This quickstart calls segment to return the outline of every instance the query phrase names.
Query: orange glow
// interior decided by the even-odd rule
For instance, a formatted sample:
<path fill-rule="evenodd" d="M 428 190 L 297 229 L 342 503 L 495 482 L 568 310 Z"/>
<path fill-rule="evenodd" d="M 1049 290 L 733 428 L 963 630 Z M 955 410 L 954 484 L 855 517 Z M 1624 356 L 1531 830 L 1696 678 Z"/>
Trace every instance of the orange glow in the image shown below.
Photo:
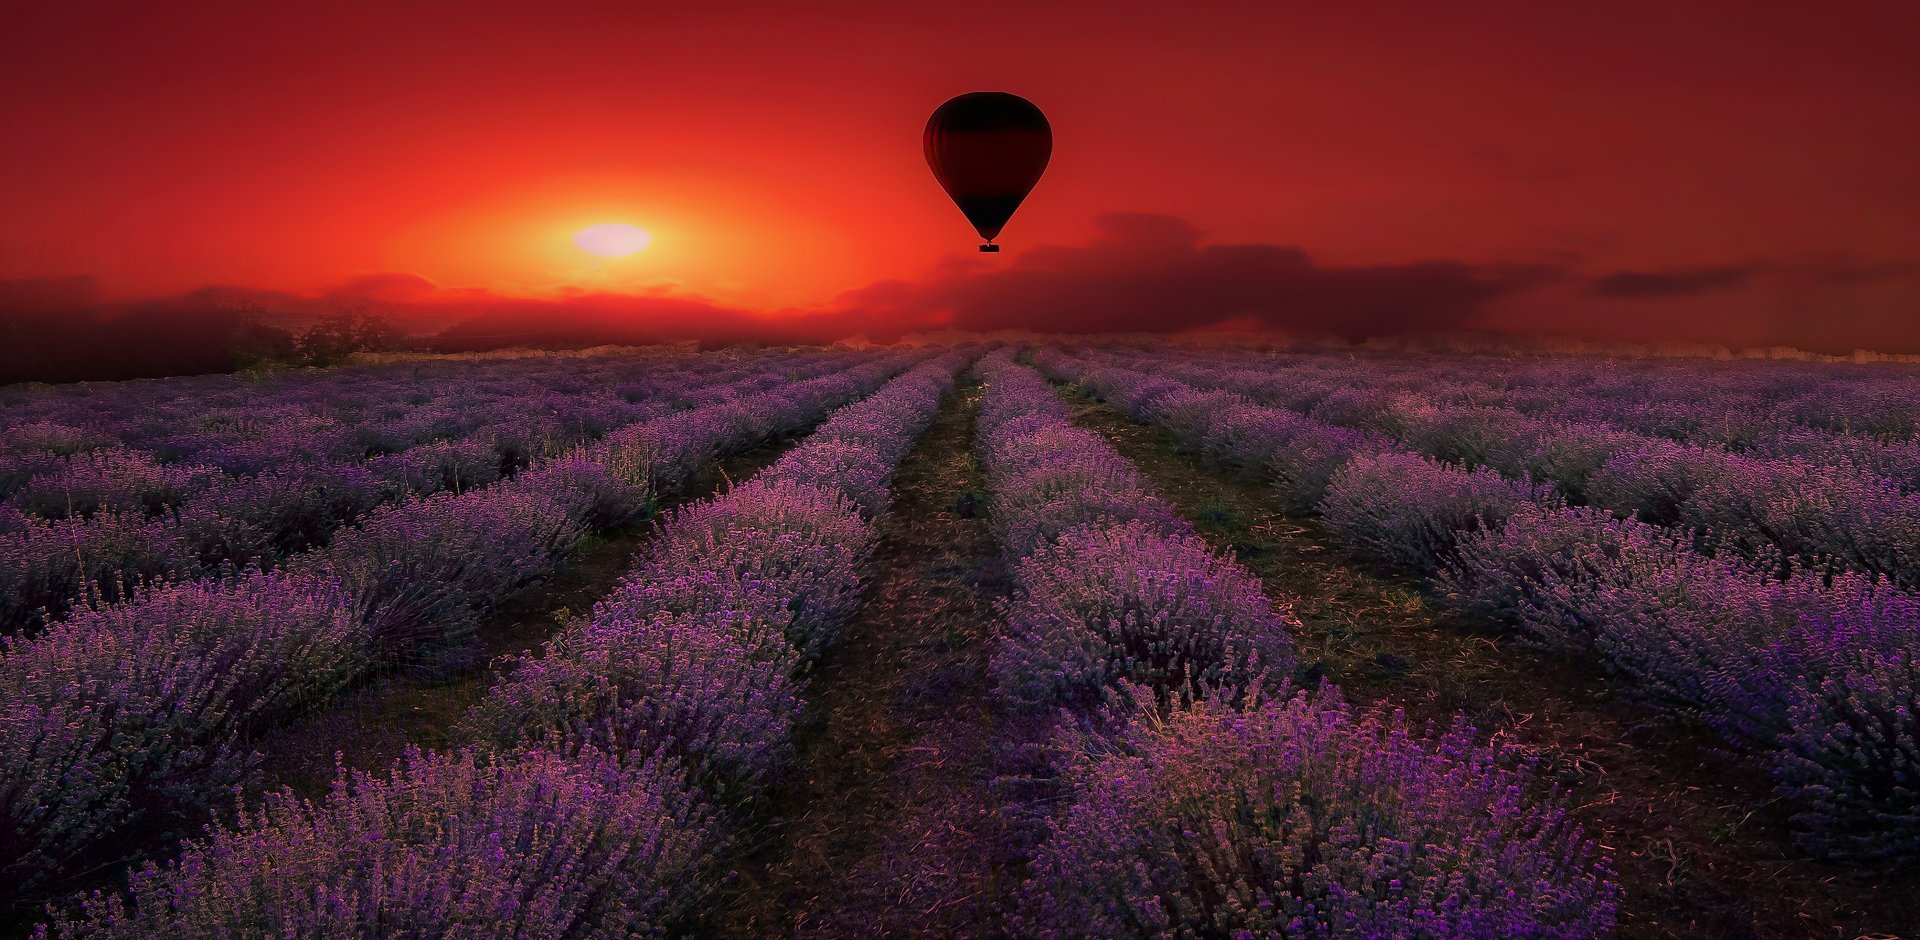
<path fill-rule="evenodd" d="M 634 254 L 645 249 L 652 242 L 652 236 L 640 228 L 624 223 L 602 223 L 582 229 L 573 236 L 572 242 L 582 250 L 592 254 L 608 258 L 618 258 Z"/>
<path fill-rule="evenodd" d="M 832 308 L 843 291 L 941 277 L 956 264 L 1003 272 L 1059 262 L 1044 246 L 1086 246 L 1106 212 L 1168 213 L 1190 221 L 1211 243 L 1299 246 L 1323 265 L 1388 265 L 1427 260 L 1568 267 L 1574 275 L 1756 264 L 1898 266 L 1920 242 L 1920 195 L 1908 156 L 1920 147 L 1920 124 L 1907 119 L 1920 82 L 1910 63 L 1913 4 L 1850 5 L 1843 11 L 1713 0 L 1697 4 L 1631 3 L 1602 17 L 1579 5 L 1497 3 L 1406 12 L 1399 5 L 1117 4 L 1094 15 L 1075 5 L 778 4 L 747 0 L 718 14 L 699 4 L 641 8 L 596 0 L 552 7 L 341 2 L 315 6 L 209 0 L 192 4 L 27 4 L 0 34 L 0 104 L 0 125 L 16 132 L 0 153 L 0 282 L 86 274 L 115 303 L 229 284 L 316 297 L 370 275 L 411 275 L 447 293 L 550 299 L 593 293 L 693 296 L 754 313 Z M 1018 92 L 1042 108 L 1055 128 L 1055 151 L 1047 173 L 1000 238 L 1005 254 L 970 259 L 978 239 L 926 168 L 920 136 L 931 109 L 956 94 L 985 88 Z M 573 239 L 585 228 L 624 219 L 654 236 L 644 251 L 611 257 L 583 252 Z M 1765 313 L 1785 322 L 1822 299 L 1779 298 Z M 1555 307 L 1553 321 L 1590 319 Z"/>

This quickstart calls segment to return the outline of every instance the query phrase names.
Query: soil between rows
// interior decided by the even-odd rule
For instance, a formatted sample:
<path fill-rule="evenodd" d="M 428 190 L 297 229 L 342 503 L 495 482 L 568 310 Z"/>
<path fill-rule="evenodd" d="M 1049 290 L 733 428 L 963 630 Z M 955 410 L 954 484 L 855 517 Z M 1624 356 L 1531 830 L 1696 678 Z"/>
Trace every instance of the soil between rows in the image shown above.
<path fill-rule="evenodd" d="M 552 575 L 521 590 L 482 619 L 477 632 L 481 665 L 449 678 L 432 680 L 403 672 L 388 672 L 339 696 L 302 720 L 264 732 L 252 745 L 263 757 L 264 776 L 259 792 L 287 787 L 306 798 L 324 796 L 339 765 L 360 769 L 383 769 L 412 745 L 433 749 L 456 743 L 451 732 L 469 708 L 488 691 L 502 666 L 516 654 L 537 648 L 569 616 L 589 614 L 593 603 L 612 590 L 656 527 L 650 521 L 586 538 Z M 181 826 L 133 826 L 121 841 L 122 858 L 42 897 L 0 908 L 0 940 L 27 936 L 43 918 L 46 903 L 62 904 L 79 891 L 123 888 L 126 873 L 148 860 L 172 859 L 179 841 L 202 833 L 202 825 L 190 822 Z M 744 453 L 721 460 L 681 496 L 664 502 L 663 510 L 708 496 L 770 464 L 807 433 L 810 428 L 779 437 Z"/>
<path fill-rule="evenodd" d="M 1316 520 L 1281 513 L 1263 485 L 1201 465 L 1162 432 L 1070 394 L 1075 421 L 1106 436 L 1209 541 L 1260 576 L 1274 600 L 1289 603 L 1304 628 L 1295 639 L 1302 660 L 1340 686 L 1351 701 L 1403 709 L 1411 718 L 1444 725 L 1462 711 L 1485 734 L 1517 743 L 1539 756 L 1543 772 L 1570 791 L 1576 817 L 1611 856 L 1622 888 L 1618 938 L 1875 938 L 1920 936 L 1920 875 L 1881 876 L 1810 860 L 1791 847 L 1784 814 L 1762 777 L 1715 751 L 1711 733 L 1672 724 L 1624 700 L 1618 686 L 1598 669 L 1533 651 L 1505 636 L 1497 625 L 1460 618 L 1433 607 L 1414 580 L 1369 574 L 1347 559 Z"/>
<path fill-rule="evenodd" d="M 467 711 L 487 693 L 503 668 L 518 654 L 536 649 L 569 618 L 589 616 L 594 603 L 611 592 L 633 565 L 636 555 L 657 530 L 653 520 L 588 537 L 551 576 L 515 594 L 482 619 L 477 632 L 483 666 L 440 681 L 395 671 L 349 692 L 306 720 L 268 733 L 255 745 L 266 757 L 271 787 L 288 786 L 305 797 L 324 795 L 335 774 L 336 758 L 347 767 L 365 769 L 384 768 L 410 745 L 436 749 L 458 744 L 452 733 Z M 803 429 L 722 460 L 678 497 L 663 502 L 662 512 L 709 496 L 771 464 L 809 431 Z"/>
<path fill-rule="evenodd" d="M 1714 752 L 1711 735 L 1665 722 L 1626 701 L 1599 670 L 1528 650 L 1489 625 L 1435 609 L 1412 580 L 1369 574 L 1344 557 L 1315 520 L 1282 514 L 1261 485 L 1201 466 L 1159 431 L 1074 398 L 1076 421 L 1106 436 L 1216 547 L 1232 550 L 1300 620 L 1300 655 L 1357 702 L 1401 708 L 1414 718 L 1444 724 L 1462 711 L 1484 732 L 1533 750 L 1546 773 L 1570 790 L 1577 817 L 1612 856 L 1623 891 L 1618 937 L 1845 938 L 1920 936 L 1920 876 L 1879 878 L 1809 860 L 1791 848 L 1783 814 L 1760 777 Z M 709 935 L 735 937 L 997 936 L 1004 878 L 998 805 L 990 788 L 989 748 L 995 731 L 987 664 L 1008 579 L 984 520 L 984 481 L 971 452 L 979 390 L 963 388 L 951 396 L 898 473 L 872 564 L 867 599 L 838 646 L 809 678 L 807 718 L 798 736 L 800 766 L 712 906 Z M 310 795 L 325 790 L 338 751 L 349 766 L 379 767 L 409 745 L 445 746 L 451 728 L 490 685 L 502 658 L 538 646 L 568 614 L 582 615 L 624 575 L 653 526 L 644 524 L 587 541 L 555 576 L 515 596 L 482 623 L 486 667 L 442 683 L 394 673 L 350 694 L 316 717 L 261 741 L 276 782 Z M 728 460 L 686 502 L 770 464 L 799 434 Z"/>
<path fill-rule="evenodd" d="M 971 450 L 979 390 L 964 386 L 950 397 L 893 480 L 893 503 L 882 519 L 865 602 L 836 647 L 809 678 L 805 723 L 798 733 L 798 769 L 791 783 L 774 796 L 772 817 L 758 832 L 759 844 L 739 858 L 730 885 L 714 900 L 714 937 L 992 936 L 999 903 L 999 808 L 989 788 L 989 748 L 995 728 L 987 666 L 996 624 L 993 605 L 1005 592 L 1005 572 L 983 518 L 982 477 Z"/>

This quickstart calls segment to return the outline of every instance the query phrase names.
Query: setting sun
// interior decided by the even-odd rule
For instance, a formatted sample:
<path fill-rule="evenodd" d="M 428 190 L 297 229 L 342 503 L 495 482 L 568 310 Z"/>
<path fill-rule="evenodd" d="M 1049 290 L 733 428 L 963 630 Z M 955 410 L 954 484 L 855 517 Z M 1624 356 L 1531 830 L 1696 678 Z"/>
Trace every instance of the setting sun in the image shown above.
<path fill-rule="evenodd" d="M 652 240 L 651 234 L 637 227 L 622 223 L 607 223 L 590 226 L 573 235 L 573 243 L 584 251 L 605 257 L 618 257 L 633 254 L 646 248 Z"/>

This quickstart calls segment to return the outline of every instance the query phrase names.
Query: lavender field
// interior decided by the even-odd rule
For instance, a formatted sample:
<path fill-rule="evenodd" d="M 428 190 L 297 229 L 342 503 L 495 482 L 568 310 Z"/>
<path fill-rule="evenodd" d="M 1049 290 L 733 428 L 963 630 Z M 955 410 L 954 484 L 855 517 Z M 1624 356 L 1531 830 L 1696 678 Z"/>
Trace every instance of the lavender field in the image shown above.
<path fill-rule="evenodd" d="M 1057 342 L 419 360 L 271 373 L 0 389 L 0 935 L 58 938 L 357 937 L 1914 937 L 1920 920 L 1920 367 L 1886 364 L 1421 354 Z"/>

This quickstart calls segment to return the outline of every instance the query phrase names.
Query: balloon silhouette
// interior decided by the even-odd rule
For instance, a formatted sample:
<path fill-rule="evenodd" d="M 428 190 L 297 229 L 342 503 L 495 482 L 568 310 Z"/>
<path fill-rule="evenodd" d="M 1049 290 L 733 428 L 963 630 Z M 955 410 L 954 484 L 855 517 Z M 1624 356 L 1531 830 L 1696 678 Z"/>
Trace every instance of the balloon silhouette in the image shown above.
<path fill-rule="evenodd" d="M 935 177 L 986 242 L 979 247 L 984 253 L 1000 250 L 993 241 L 1042 175 L 1050 157 L 1052 142 L 1050 127 L 1040 109 L 1022 97 L 1004 92 L 975 92 L 958 96 L 941 105 L 930 118 L 924 133 L 924 152 Z"/>

